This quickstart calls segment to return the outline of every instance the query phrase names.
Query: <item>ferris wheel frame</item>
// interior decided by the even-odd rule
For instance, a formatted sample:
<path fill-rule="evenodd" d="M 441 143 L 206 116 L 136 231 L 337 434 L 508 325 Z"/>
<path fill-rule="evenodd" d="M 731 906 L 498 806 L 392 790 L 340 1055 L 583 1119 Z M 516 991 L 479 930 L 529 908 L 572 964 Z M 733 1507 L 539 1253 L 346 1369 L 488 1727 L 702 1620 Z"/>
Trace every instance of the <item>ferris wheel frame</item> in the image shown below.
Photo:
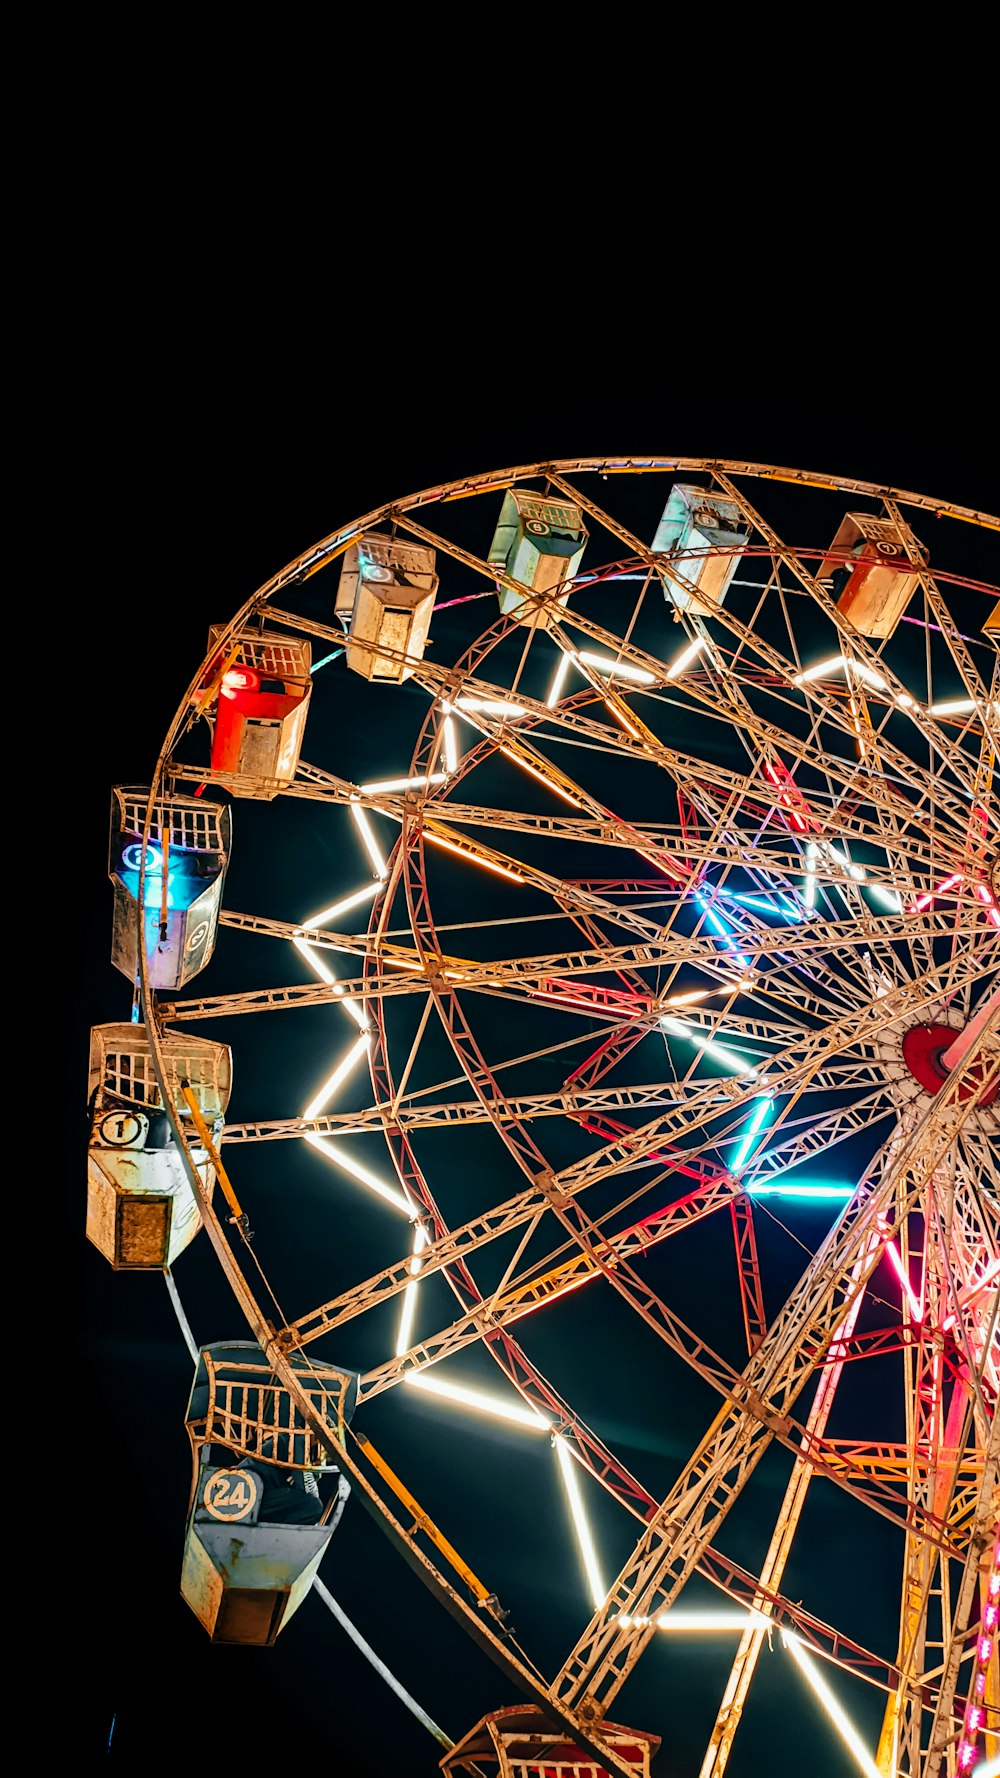
<path fill-rule="evenodd" d="M 946 517 L 978 528 L 1000 529 L 995 517 L 921 496 L 838 477 L 826 477 L 767 465 L 714 461 L 699 458 L 574 459 L 553 464 L 535 464 L 469 478 L 386 503 L 309 548 L 256 592 L 226 626 L 217 626 L 214 648 L 223 652 L 249 620 L 268 612 L 272 621 L 292 625 L 305 633 L 324 634 L 324 627 L 293 616 L 273 602 L 289 588 L 298 586 L 332 564 L 364 535 L 385 525 L 402 525 L 410 536 L 439 545 L 442 540 L 412 517 L 417 510 L 446 501 L 490 495 L 538 478 L 568 499 L 571 492 L 585 511 L 608 517 L 573 484 L 572 477 L 595 473 L 603 478 L 617 475 L 687 475 L 687 473 L 711 477 L 711 483 L 739 500 L 742 476 L 881 502 L 890 517 L 904 508 Z M 488 1599 L 471 1606 L 459 1589 L 447 1580 L 441 1564 L 429 1558 L 406 1529 L 404 1522 L 387 1505 L 364 1465 L 341 1444 L 337 1461 L 342 1459 L 356 1489 L 374 1515 L 381 1519 L 412 1568 L 438 1598 L 512 1681 L 570 1733 L 595 1759 L 601 1759 L 609 1771 L 627 1771 L 600 1737 L 601 1707 L 616 1691 L 624 1666 L 628 1671 L 653 1636 L 653 1613 L 647 1613 L 647 1622 L 640 1622 L 638 1616 L 623 1643 L 607 1654 L 614 1641 L 612 1616 L 622 1616 L 617 1606 L 614 1612 L 598 1613 L 563 1673 L 563 1685 L 540 1685 L 536 1674 L 517 1659 L 506 1636 L 502 1617 L 494 1617 Z M 175 1139 L 182 1154 L 203 1225 L 248 1326 L 318 1439 L 331 1441 L 331 1427 L 318 1416 L 313 1403 L 302 1390 L 301 1379 L 291 1360 L 294 1343 L 263 1311 L 226 1235 L 220 1212 L 204 1192 L 203 1182 L 190 1152 L 190 1133 L 176 1117 L 172 1118 Z M 810 680 L 808 667 L 800 675 L 819 709 L 836 708 L 842 717 L 842 697 L 831 693 L 827 681 L 839 674 L 853 688 L 858 677 L 871 688 L 877 679 L 878 689 L 901 708 L 909 701 L 912 720 L 950 770 L 960 773 L 963 783 L 973 784 L 969 757 L 923 709 L 917 710 L 910 690 L 894 674 L 880 654 L 854 633 L 847 619 L 840 620 L 828 607 L 826 614 L 845 642 L 842 661 Z M 958 1048 L 961 1032 L 957 1026 L 949 1047 L 956 1052 L 936 1079 L 932 1104 L 925 1107 L 925 1129 L 916 1148 L 925 1165 L 937 1164 L 938 1123 L 953 1118 L 952 1130 L 990 1104 L 995 1089 L 993 1075 L 985 1073 L 977 1060 L 985 1038 L 991 1037 L 997 1026 L 997 1009 L 992 1004 L 976 1033 Z M 759 1427 L 768 1439 L 776 1438 L 800 1461 L 805 1453 L 810 1473 L 826 1473 L 837 1485 L 843 1485 L 843 1474 L 825 1459 L 818 1440 L 810 1441 L 807 1427 L 771 1407 L 763 1411 L 762 1396 L 750 1376 L 741 1378 L 719 1369 L 710 1380 L 731 1401 L 742 1391 L 745 1426 L 740 1435 L 751 1444 Z M 554 1214 L 583 1251 L 589 1252 L 595 1268 L 615 1289 L 622 1289 L 624 1269 L 600 1253 L 594 1230 L 586 1218 L 574 1218 L 573 1203 L 576 1185 L 585 1177 L 585 1164 L 577 1174 L 561 1179 L 549 1169 L 550 1177 L 538 1185 L 535 1206 L 517 1212 L 525 1218 L 543 1210 Z M 174 754 L 198 706 L 211 651 L 196 672 L 166 737 L 149 786 L 143 856 L 139 872 L 139 906 L 145 905 L 144 873 L 149 868 L 150 830 L 157 798 L 178 781 Z M 489 657 L 491 646 L 511 634 L 513 620 L 502 616 L 486 633 L 491 640 L 475 642 L 468 657 L 475 665 L 456 669 L 431 669 L 428 663 L 420 662 L 421 683 L 439 700 L 467 696 L 487 698 L 492 687 L 488 677 L 475 670 Z M 823 1627 L 803 1611 L 797 1612 L 778 1592 L 768 1597 L 760 1576 L 739 1576 L 733 1564 L 715 1571 L 720 1580 L 737 1591 L 742 1587 L 744 1599 L 764 1599 L 766 1616 L 787 1613 L 782 1621 L 816 1650 L 823 1642 Z M 173 1106 L 163 1059 L 161 1031 L 155 989 L 151 986 L 146 946 L 137 944 L 139 1005 L 164 1103 Z M 420 871 L 420 848 L 404 846 L 400 852 L 397 883 L 410 871 L 407 887 L 411 907 L 421 907 L 423 951 L 417 951 L 423 967 L 428 958 L 441 957 Z M 422 769 L 408 772 L 406 777 L 431 777 L 445 752 L 445 736 L 440 719 L 429 714 L 410 764 Z M 823 1289 L 829 1292 L 830 1281 L 839 1266 L 845 1277 L 857 1265 L 857 1251 L 850 1245 L 854 1219 L 844 1217 L 838 1226 L 841 1248 L 831 1236 L 816 1276 L 825 1268 Z M 755 536 L 762 538 L 772 560 L 779 560 L 792 574 L 811 576 L 801 550 L 783 543 L 777 532 L 761 522 L 761 516 L 754 511 Z M 437 1235 L 426 1241 L 420 1253 L 422 1273 L 426 1275 L 462 1260 L 462 1246 Z M 923 1010 L 935 1000 L 935 995 L 905 986 L 889 991 L 883 1010 L 891 1009 L 898 1021 Z M 627 526 L 609 526 L 618 532 L 623 554 L 620 563 L 638 564 L 647 573 L 657 572 L 661 565 L 648 548 L 627 531 Z M 920 892 L 929 896 L 924 907 L 915 908 L 932 936 L 947 926 L 935 901 L 946 893 L 940 886 L 944 879 Z M 635 1160 L 635 1140 L 619 1135 L 604 1148 L 603 1171 Z M 538 699 L 524 698 L 521 733 L 529 734 L 553 707 Z M 952 981 L 970 992 L 985 972 L 974 953 L 962 974 L 962 967 L 952 971 Z M 776 787 L 786 815 L 807 820 L 792 784 L 784 779 Z M 629 1510 L 641 1518 L 651 1503 L 651 1523 L 659 1536 L 656 1515 L 660 1504 L 649 1499 L 638 1483 L 634 1487 Z M 599 675 L 599 688 L 606 710 L 614 717 L 621 687 L 615 687 L 612 674 Z M 377 949 L 368 943 L 362 950 L 365 988 L 376 986 Z M 948 615 L 938 588 L 941 577 L 914 562 L 915 571 L 939 600 L 938 618 Z M 849 1664 L 849 1639 L 828 1635 L 822 1652 Z M 762 1344 L 769 1333 L 779 1339 L 753 1300 L 747 1304 L 751 1320 L 757 1310 L 754 1334 Z M 638 648 L 612 657 L 638 671 L 651 671 L 648 660 Z M 987 914 L 996 908 L 996 858 L 981 881 L 993 901 L 981 903 Z M 912 1513 L 906 1520 L 907 1536 L 927 1540 L 928 1520 Z M 985 748 L 995 730 L 996 711 L 988 702 L 980 714 Z M 606 649 L 616 639 L 591 620 L 583 631 L 593 641 Z M 728 611 L 725 620 L 739 646 L 747 645 L 748 627 Z M 578 733 L 584 733 L 585 709 L 594 700 L 593 680 L 579 696 Z M 405 1290 L 412 1252 L 395 1267 L 393 1290 Z M 617 743 L 623 760 L 640 748 L 629 748 L 628 723 L 633 719 L 625 715 Z M 471 1055 L 474 1035 L 456 1019 L 452 1035 Z M 687 1342 L 686 1357 L 707 1372 L 713 1368 L 698 1348 Z M 915 1101 L 921 1089 L 929 1096 L 931 1090 L 908 1060 L 910 1080 L 916 1083 L 910 1095 Z M 748 1089 L 761 1083 L 755 1079 L 732 1097 L 742 1105 L 761 1098 Z M 943 803 L 951 812 L 957 811 L 961 798 L 953 789 L 941 790 Z M 386 800 L 400 793 L 376 789 L 371 795 L 372 806 L 385 810 Z M 879 1184 L 882 1202 L 889 1203 L 897 1181 L 887 1175 Z M 595 1666 L 606 1676 L 606 1691 L 595 1699 L 592 1679 Z M 475 763 L 463 771 L 444 763 L 448 783 L 460 782 Z M 300 927 L 296 936 L 307 945 L 320 943 L 315 929 Z M 494 750 L 500 725 L 487 725 L 486 752 Z M 851 862 L 841 859 L 842 870 L 828 854 L 825 861 L 843 881 Z M 655 1152 L 665 1135 L 659 1126 L 648 1138 L 648 1152 Z M 531 589 L 511 578 L 509 590 L 530 600 Z M 597 1467 L 606 1462 L 598 1440 L 588 1447 Z M 572 1453 L 579 1460 L 588 1454 L 587 1440 L 581 1436 Z M 842 1322 L 825 1327 L 828 1352 Z M 441 980 L 431 981 L 432 996 L 440 1012 Z M 937 1063 L 925 1057 L 919 1066 L 941 1068 L 942 1047 L 936 1052 Z M 957 632 L 955 644 L 960 666 L 968 658 Z M 383 1031 L 376 1046 L 376 1058 L 385 1066 Z M 996 1455 L 986 1456 L 984 1478 L 996 1467 Z M 755 719 L 761 735 L 768 737 L 768 725 L 759 716 Z M 475 572 L 483 569 L 482 559 L 464 559 Z M 648 1549 L 635 1558 L 638 1568 L 650 1558 Z M 877 917 L 872 917 L 870 929 L 874 939 L 878 938 Z M 631 961 L 626 946 L 620 959 L 627 970 Z M 494 584 L 503 586 L 506 576 L 502 572 L 493 576 Z M 379 1013 L 385 1003 L 375 992 L 373 1003 Z M 679 569 L 675 579 L 683 588 L 687 577 Z M 618 706 L 619 719 L 631 708 L 626 702 Z M 635 835 L 648 852 L 648 834 Z M 577 810 L 587 820 L 595 812 L 586 807 Z M 405 1156 L 405 1144 L 397 1134 L 398 1153 Z M 453 992 L 449 1003 L 460 1011 L 459 998 Z M 685 1346 L 686 1337 L 675 1333 L 675 1345 Z M 413 811 L 402 808 L 400 819 L 405 823 Z M 374 920 L 385 886 L 376 894 Z M 463 552 L 457 546 L 452 552 L 456 560 L 463 560 Z M 883 1674 L 883 1682 L 892 1678 L 888 1661 Z M 587 960 L 575 965 L 585 977 Z M 552 601 L 542 597 L 539 607 L 546 609 Z M 439 978 L 440 963 L 428 973 Z M 630 1492 L 623 1473 L 622 1494 Z M 987 922 L 986 942 L 994 944 Z M 617 1138 L 621 1150 L 609 1154 Z M 708 1560 L 711 1548 L 698 1552 Z M 854 669 L 845 668 L 844 661 L 854 661 Z M 369 940 L 378 927 L 369 925 Z M 490 848 L 479 848 L 481 860 Z M 769 954 L 765 944 L 756 954 Z M 886 915 L 886 924 L 894 917 L 892 910 Z M 950 1701 L 945 1713 L 950 1724 Z M 859 1662 L 868 1651 L 858 1651 Z M 225 774 L 217 780 L 225 787 Z M 550 788 L 558 781 L 550 775 Z"/>

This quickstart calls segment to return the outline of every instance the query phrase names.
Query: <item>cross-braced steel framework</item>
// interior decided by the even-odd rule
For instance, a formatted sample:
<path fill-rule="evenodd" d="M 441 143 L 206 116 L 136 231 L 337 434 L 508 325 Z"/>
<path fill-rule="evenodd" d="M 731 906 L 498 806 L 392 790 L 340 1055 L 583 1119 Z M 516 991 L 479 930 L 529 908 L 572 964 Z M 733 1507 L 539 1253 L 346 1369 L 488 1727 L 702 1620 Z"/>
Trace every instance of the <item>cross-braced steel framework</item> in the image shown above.
<path fill-rule="evenodd" d="M 254 623 L 312 643 L 312 703 L 295 777 L 269 798 L 205 764 L 201 662 L 156 764 L 151 797 L 199 786 L 233 797 L 237 847 L 267 866 L 267 912 L 239 905 L 231 871 L 213 966 L 177 999 L 139 990 L 155 1060 L 165 1032 L 191 1026 L 232 1040 L 236 1089 L 218 1156 L 257 1234 L 199 1195 L 205 1227 L 248 1323 L 309 1422 L 317 1412 L 290 1360 L 312 1352 L 362 1370 L 354 1428 L 326 1428 L 361 1493 L 423 1578 L 512 1680 L 615 1772 L 600 1724 L 626 1710 L 640 1660 L 683 1615 L 683 1590 L 729 1598 L 743 1627 L 693 1778 L 739 1772 L 739 1729 L 773 1636 L 880 1699 L 869 1769 L 908 1778 L 961 1774 L 1000 1748 L 997 1666 L 1000 1215 L 997 519 L 920 494 L 754 463 L 646 458 L 522 465 L 391 501 L 312 545 L 215 632 L 215 649 Z M 579 1633 L 553 1665 L 536 1653 L 531 1584 L 516 1580 L 516 1637 L 493 1564 L 504 1502 L 463 1476 L 462 1404 L 479 1404 L 490 1373 L 513 1438 L 548 1444 L 601 1525 L 585 1550 L 591 1601 L 544 1515 L 516 1526 L 528 1570 L 576 1608 Z M 396 684 L 347 672 L 334 604 L 340 558 L 371 531 L 432 549 L 439 581 L 429 646 L 412 657 L 383 639 L 351 638 Z M 538 594 L 489 555 L 502 499 L 513 488 L 569 504 L 588 537 L 572 578 Z M 847 511 L 877 516 L 908 577 L 908 601 L 886 634 L 867 634 L 837 600 L 835 535 Z M 809 1592 L 812 1503 L 818 1494 L 849 1514 L 838 1563 L 895 1575 L 891 1634 Z M 737 515 L 739 541 L 654 552 L 650 541 L 674 485 L 699 486 Z M 404 1384 L 409 1408 L 454 1401 L 451 1444 L 434 1419 L 435 1463 L 404 1474 L 390 1406 Z M 599 1355 L 632 1328 L 636 1353 L 617 1368 L 630 1419 L 645 1413 L 657 1459 L 626 1461 Z M 680 1452 L 669 1405 L 689 1380 L 703 1430 Z M 832 1177 L 841 1196 L 820 1228 L 815 1197 Z M 252 1077 L 265 1104 L 239 1099 L 243 1046 Z M 728 564 L 724 592 L 701 578 L 714 553 Z M 757 1490 L 760 1465 L 783 1477 L 779 1494 Z M 319 1201 L 337 1207 L 336 1240 L 326 1240 Z"/>

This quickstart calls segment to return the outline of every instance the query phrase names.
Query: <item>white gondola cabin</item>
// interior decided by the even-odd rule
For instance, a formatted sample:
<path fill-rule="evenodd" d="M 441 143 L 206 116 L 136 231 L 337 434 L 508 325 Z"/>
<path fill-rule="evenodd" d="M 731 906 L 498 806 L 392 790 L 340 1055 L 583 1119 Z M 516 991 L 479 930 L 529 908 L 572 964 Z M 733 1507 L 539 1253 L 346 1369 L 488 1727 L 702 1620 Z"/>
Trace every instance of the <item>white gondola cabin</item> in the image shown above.
<path fill-rule="evenodd" d="M 572 501 L 517 489 L 507 490 L 489 553 L 489 563 L 519 584 L 513 588 L 498 582 L 498 596 L 501 613 L 531 627 L 546 628 L 568 601 L 571 582 L 579 567 L 588 538 L 581 509 Z M 559 595 L 539 605 L 531 595 Z"/>
<path fill-rule="evenodd" d="M 203 798 L 176 796 L 154 804 L 148 842 L 143 856 L 143 833 L 149 792 L 144 789 L 117 787 L 112 792 L 109 874 L 114 887 L 112 963 L 134 983 L 137 977 L 140 879 L 144 865 L 142 925 L 151 988 L 176 990 L 207 966 L 214 950 L 224 877 L 230 852 L 231 820 L 229 808 Z"/>
<path fill-rule="evenodd" d="M 88 1092 L 91 1120 L 89 1145 L 86 1235 L 116 1271 L 169 1269 L 202 1226 L 200 1208 L 171 1127 L 143 1024 L 121 1023 L 94 1027 L 91 1032 Z M 161 1038 L 164 1075 L 171 1104 L 181 1124 L 191 1125 L 190 1113 L 181 1091 L 181 1081 L 187 1081 L 206 1125 L 218 1131 L 231 1090 L 231 1052 L 227 1046 L 196 1037 L 170 1033 Z M 192 1130 L 191 1155 L 207 1198 L 212 1201 L 216 1169 Z"/>
<path fill-rule="evenodd" d="M 322 1442 L 289 1391 L 279 1383 L 260 1347 L 251 1342 L 232 1342 L 201 1347 L 186 1418 L 193 1459 L 193 1477 L 182 1569 L 181 1594 L 214 1642 L 252 1646 L 271 1646 L 309 1591 L 351 1489 L 332 1457 L 356 1405 L 359 1374 L 296 1355 L 291 1361 L 314 1411 L 331 1430 L 330 1443 Z"/>
<path fill-rule="evenodd" d="M 412 661 L 423 658 L 438 585 L 434 550 L 421 543 L 370 531 L 353 542 L 344 555 L 334 611 L 348 633 L 347 668 L 370 680 L 399 683 L 412 676 Z M 410 656 L 409 664 L 400 656 Z"/>
<path fill-rule="evenodd" d="M 237 798 L 271 801 L 293 781 L 297 769 L 311 694 L 311 647 L 308 641 L 259 630 L 237 633 L 212 655 L 201 687 L 194 695 L 194 704 L 209 720 L 212 730 L 211 769 L 227 775 L 227 786 Z M 215 625 L 209 632 L 209 648 L 213 648 L 223 635 L 223 626 Z"/>
<path fill-rule="evenodd" d="M 838 610 L 862 635 L 872 638 L 888 638 L 894 633 L 919 582 L 919 565 L 927 562 L 930 554 L 907 526 L 869 513 L 849 513 L 844 516 L 827 554 L 817 572 L 817 577 L 836 596 Z"/>
<path fill-rule="evenodd" d="M 735 501 L 698 485 L 677 483 L 670 492 L 653 541 L 652 553 L 666 557 L 673 573 L 664 568 L 660 572 L 666 598 L 680 610 L 707 615 L 723 603 L 750 530 Z"/>

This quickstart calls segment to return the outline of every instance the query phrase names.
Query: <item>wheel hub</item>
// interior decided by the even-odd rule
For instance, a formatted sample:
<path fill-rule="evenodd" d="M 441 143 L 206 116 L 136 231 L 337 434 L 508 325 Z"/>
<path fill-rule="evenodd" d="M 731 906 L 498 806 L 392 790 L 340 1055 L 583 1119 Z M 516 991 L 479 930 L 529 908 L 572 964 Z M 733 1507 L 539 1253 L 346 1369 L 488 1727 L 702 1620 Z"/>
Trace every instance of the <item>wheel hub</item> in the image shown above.
<path fill-rule="evenodd" d="M 905 1032 L 902 1041 L 902 1057 L 910 1073 L 924 1091 L 933 1095 L 938 1093 L 949 1077 L 950 1072 L 943 1060 L 944 1053 L 955 1040 L 959 1032 L 951 1025 L 932 1023 L 913 1026 Z M 973 1063 L 959 1087 L 959 1098 L 968 1098 L 983 1079 L 983 1064 Z M 982 1105 L 989 1104 L 996 1098 L 1000 1083 L 995 1083 L 982 1098 Z"/>

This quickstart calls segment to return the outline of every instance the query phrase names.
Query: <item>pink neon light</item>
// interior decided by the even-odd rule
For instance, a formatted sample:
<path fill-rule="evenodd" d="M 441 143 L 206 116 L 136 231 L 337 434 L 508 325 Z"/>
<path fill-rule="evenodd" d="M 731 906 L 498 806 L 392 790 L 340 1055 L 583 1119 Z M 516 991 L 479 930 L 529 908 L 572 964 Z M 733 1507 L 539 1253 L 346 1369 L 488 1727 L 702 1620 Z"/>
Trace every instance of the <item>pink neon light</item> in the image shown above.
<path fill-rule="evenodd" d="M 923 910 L 933 900 L 947 891 L 961 880 L 961 872 L 955 872 L 934 889 L 922 895 L 909 905 L 906 911 L 910 913 Z"/>
<path fill-rule="evenodd" d="M 986 904 L 988 917 L 996 927 L 1000 929 L 1000 914 L 991 893 L 984 884 L 979 884 L 976 889 L 981 900 Z"/>
<path fill-rule="evenodd" d="M 958 1767 L 963 1772 L 969 1769 L 975 1756 L 979 1738 L 979 1731 L 984 1721 L 985 1713 L 981 1700 L 985 1699 L 987 1670 L 993 1658 L 995 1643 L 994 1631 L 1000 1609 L 994 1601 L 1000 1589 L 1000 1542 L 994 1546 L 988 1589 L 988 1600 L 983 1613 L 983 1626 L 988 1633 L 979 1635 L 976 1645 L 976 1670 L 967 1703 L 958 1753 Z"/>
<path fill-rule="evenodd" d="M 914 1292 L 904 1268 L 897 1248 L 893 1240 L 886 1238 L 884 1244 L 885 1253 L 890 1260 L 900 1282 L 908 1297 L 915 1319 L 923 1320 L 923 1305 Z"/>

